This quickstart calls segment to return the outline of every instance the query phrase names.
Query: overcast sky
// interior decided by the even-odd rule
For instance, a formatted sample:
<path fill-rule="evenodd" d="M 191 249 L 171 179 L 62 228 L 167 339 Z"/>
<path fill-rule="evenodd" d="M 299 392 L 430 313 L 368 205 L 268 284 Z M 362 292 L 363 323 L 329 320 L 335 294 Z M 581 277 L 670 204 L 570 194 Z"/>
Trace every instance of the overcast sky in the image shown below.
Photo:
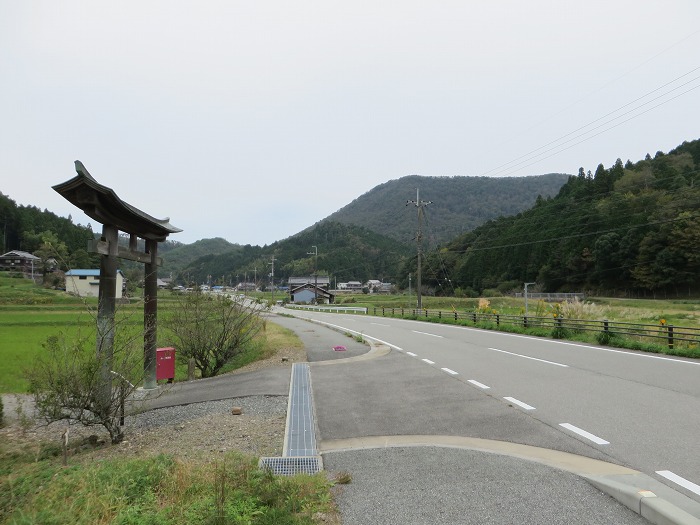
<path fill-rule="evenodd" d="M 593 172 L 600 162 L 609 167 L 618 157 L 635 161 L 700 137 L 700 2 L 696 0 L 638 0 L 328 1 L 62 1 L 0 0 L 0 191 L 22 205 L 34 205 L 101 229 L 50 188 L 75 176 L 73 160 L 80 159 L 98 182 L 113 189 L 123 200 L 184 230 L 170 239 L 188 243 L 219 236 L 235 243 L 261 245 L 284 239 L 321 220 L 379 184 L 411 174 L 438 176 L 519 176 L 558 172 L 575 174 L 580 166 Z M 396 195 L 398 210 L 414 195 Z M 421 195 L 439 206 L 440 195 Z"/>

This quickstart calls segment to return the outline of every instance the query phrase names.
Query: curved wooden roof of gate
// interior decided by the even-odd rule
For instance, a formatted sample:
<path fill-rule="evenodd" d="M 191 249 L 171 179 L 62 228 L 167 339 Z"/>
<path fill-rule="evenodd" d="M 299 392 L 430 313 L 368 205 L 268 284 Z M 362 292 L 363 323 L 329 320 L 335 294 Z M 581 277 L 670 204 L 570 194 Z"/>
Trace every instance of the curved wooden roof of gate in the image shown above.
<path fill-rule="evenodd" d="M 146 239 L 164 242 L 169 234 L 183 231 L 169 223 L 169 218 L 157 219 L 121 200 L 112 189 L 98 183 L 90 174 L 81 162 L 76 159 L 75 164 L 77 175 L 73 178 L 52 188 L 73 204 L 79 208 L 89 217 L 102 224 L 113 225 L 121 231 Z"/>

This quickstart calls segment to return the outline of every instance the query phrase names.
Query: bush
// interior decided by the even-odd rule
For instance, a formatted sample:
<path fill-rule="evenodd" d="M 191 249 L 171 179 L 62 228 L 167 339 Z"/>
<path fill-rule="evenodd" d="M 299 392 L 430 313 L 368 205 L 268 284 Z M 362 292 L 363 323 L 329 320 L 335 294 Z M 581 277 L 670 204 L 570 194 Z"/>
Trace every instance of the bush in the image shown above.
<path fill-rule="evenodd" d="M 596 334 L 596 341 L 601 345 L 612 345 L 617 338 L 618 338 L 617 334 L 613 333 L 609 331 L 604 331 Z"/>
<path fill-rule="evenodd" d="M 597 320 L 607 318 L 607 313 L 605 308 L 590 302 L 581 301 L 577 298 L 574 298 L 574 300 L 561 302 L 558 308 L 560 315 L 567 319 L 590 320 Z"/>

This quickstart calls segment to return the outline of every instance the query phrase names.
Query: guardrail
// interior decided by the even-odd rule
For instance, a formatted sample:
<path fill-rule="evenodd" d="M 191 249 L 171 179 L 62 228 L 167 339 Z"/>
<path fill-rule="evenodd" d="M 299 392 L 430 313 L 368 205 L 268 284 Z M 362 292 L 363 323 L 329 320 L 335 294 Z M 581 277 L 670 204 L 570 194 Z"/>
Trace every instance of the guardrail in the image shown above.
<path fill-rule="evenodd" d="M 457 322 L 461 320 L 475 324 L 482 323 L 489 323 L 498 326 L 502 324 L 527 328 L 543 328 L 551 330 L 569 330 L 573 331 L 602 333 L 611 336 L 615 335 L 660 340 L 672 350 L 677 343 L 700 344 L 700 329 L 689 327 L 681 327 L 665 324 L 656 325 L 605 320 L 591 320 L 569 319 L 558 317 L 546 317 L 470 312 L 446 311 L 424 309 L 386 308 L 378 308 L 374 307 L 374 315 L 397 317 L 445 319 Z"/>
<path fill-rule="evenodd" d="M 314 311 L 333 312 L 339 313 L 342 312 L 349 313 L 347 312 L 354 313 L 353 312 L 357 313 L 368 314 L 368 308 L 362 307 L 330 306 L 299 305 L 293 304 L 286 304 L 285 307 L 288 308 Z"/>

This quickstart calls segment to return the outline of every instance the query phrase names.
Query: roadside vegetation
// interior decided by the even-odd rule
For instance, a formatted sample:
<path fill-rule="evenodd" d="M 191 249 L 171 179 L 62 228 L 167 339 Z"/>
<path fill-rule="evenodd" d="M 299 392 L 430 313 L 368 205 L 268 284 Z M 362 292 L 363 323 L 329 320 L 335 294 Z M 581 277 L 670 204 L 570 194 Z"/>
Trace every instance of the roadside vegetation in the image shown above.
<path fill-rule="evenodd" d="M 96 461 L 88 449 L 74 454 L 66 461 L 61 443 L 24 441 L 20 439 L 0 439 L 0 524 L 50 523 L 55 524 L 222 524 L 226 523 L 289 524 L 338 523 L 331 490 L 336 483 L 323 473 L 312 476 L 279 477 L 257 467 L 257 457 L 230 452 L 213 461 L 184 457 L 176 450 L 166 455 L 115 458 Z M 26 372 L 34 362 L 57 350 L 60 340 L 88 341 L 92 332 L 93 344 L 85 343 L 85 353 L 94 352 L 95 301 L 71 297 L 62 292 L 34 287 L 29 280 L 1 276 L 0 281 L 0 337 L 4 343 L 0 348 L 0 358 L 5 366 L 0 367 L 0 391 L 25 394 L 30 386 Z M 274 354 L 278 348 L 300 347 L 301 343 L 292 332 L 271 323 L 261 323 L 259 332 L 218 372 L 223 373 Z M 143 328 L 142 302 L 136 301 L 119 307 L 117 324 L 125 333 L 138 335 Z M 163 292 L 159 307 L 164 315 L 176 307 L 179 299 Z M 172 344 L 172 335 L 163 327 L 158 346 Z M 187 364 L 178 363 L 175 378 L 187 379 Z M 26 414 L 20 414 L 20 431 L 25 433 L 31 425 Z M 70 450 L 80 450 L 78 442 L 67 444 Z"/>
<path fill-rule="evenodd" d="M 7 444 L 0 444 L 0 523 L 17 525 L 43 523 L 81 525 L 109 524 L 158 525 L 212 525 L 234 523 L 268 525 L 333 523 L 334 507 L 332 493 L 333 482 L 323 473 L 311 476 L 278 477 L 258 468 L 256 458 L 230 452 L 217 462 L 200 462 L 167 455 L 160 455 L 135 459 L 115 459 L 93 462 L 88 455 L 72 457 L 70 466 L 62 466 L 57 447 L 45 446 L 39 451 L 11 449 Z"/>

